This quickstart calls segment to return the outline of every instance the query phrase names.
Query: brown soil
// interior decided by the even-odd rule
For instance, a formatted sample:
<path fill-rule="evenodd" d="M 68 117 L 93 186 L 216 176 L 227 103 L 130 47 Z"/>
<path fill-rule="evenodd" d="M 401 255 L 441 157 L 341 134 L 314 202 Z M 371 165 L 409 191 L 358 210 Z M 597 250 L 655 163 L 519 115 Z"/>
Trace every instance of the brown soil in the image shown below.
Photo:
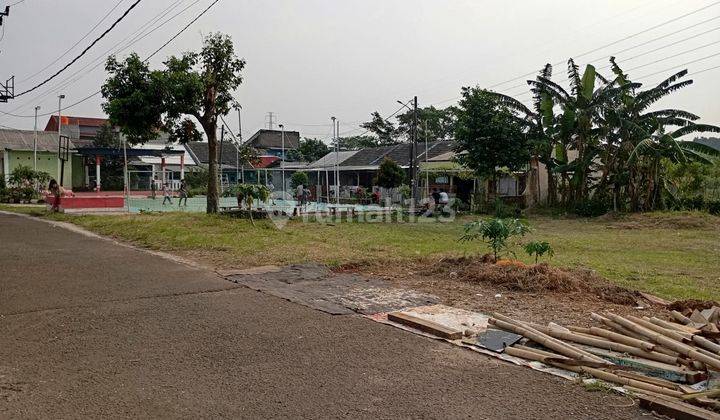
<path fill-rule="evenodd" d="M 521 319 L 544 323 L 553 321 L 566 325 L 591 325 L 590 312 L 613 312 L 619 314 L 630 314 L 656 316 L 669 319 L 668 311 L 661 307 L 653 306 L 636 292 L 615 285 L 590 270 L 570 270 L 541 264 L 528 266 L 509 263 L 493 264 L 490 258 L 486 257 L 432 260 L 428 259 L 402 265 L 353 267 L 343 266 L 339 270 L 360 271 L 384 278 L 398 286 L 410 288 L 437 295 L 445 304 L 485 313 L 499 312 Z"/>
<path fill-rule="evenodd" d="M 668 306 L 668 310 L 674 310 L 684 314 L 688 317 L 695 309 L 700 311 L 711 308 L 714 306 L 720 306 L 717 302 L 713 301 L 708 301 L 692 299 L 682 300 L 673 302 L 672 304 Z"/>

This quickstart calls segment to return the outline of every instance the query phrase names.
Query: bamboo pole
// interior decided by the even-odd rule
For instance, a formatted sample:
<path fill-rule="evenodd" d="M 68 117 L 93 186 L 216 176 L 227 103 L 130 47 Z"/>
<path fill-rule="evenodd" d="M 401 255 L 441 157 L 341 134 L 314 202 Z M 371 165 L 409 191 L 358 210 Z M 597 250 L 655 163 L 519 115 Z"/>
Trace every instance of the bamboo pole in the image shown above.
<path fill-rule="evenodd" d="M 683 392 L 679 388 L 678 384 L 664 379 L 646 376 L 638 373 L 632 372 L 620 371 L 616 371 L 615 374 L 619 376 L 644 382 L 671 389 Z"/>
<path fill-rule="evenodd" d="M 562 363 L 562 359 L 548 356 L 524 349 L 513 347 L 508 347 L 505 352 L 512 356 L 540 362 L 574 372 L 582 374 L 586 374 L 605 381 L 627 386 L 631 386 L 640 389 L 660 394 L 678 398 L 684 394 L 682 392 L 652 384 L 628 378 L 624 378 L 612 373 L 599 369 L 582 366 L 573 366 Z"/>
<path fill-rule="evenodd" d="M 620 353 L 625 353 L 644 358 L 668 364 L 677 364 L 678 361 L 676 357 L 645 350 L 637 347 L 616 342 L 595 338 L 587 337 L 572 333 L 568 333 L 548 328 L 540 331 L 552 337 L 599 348 L 614 351 Z"/>
<path fill-rule="evenodd" d="M 627 345 L 639 348 L 649 352 L 653 351 L 656 347 L 656 345 L 652 343 L 634 338 L 608 330 L 596 327 L 592 327 L 588 330 L 594 335 L 599 336 Z"/>
<path fill-rule="evenodd" d="M 609 318 L 629 329 L 637 331 L 643 335 L 647 335 L 650 340 L 690 358 L 703 363 L 717 370 L 720 370 L 720 360 L 702 353 L 693 348 L 682 343 L 669 338 L 663 335 L 649 330 L 624 318 L 614 314 L 608 314 Z"/>
<path fill-rule="evenodd" d="M 587 360 L 593 360 L 601 364 L 610 365 L 612 364 L 603 359 L 564 342 L 539 331 L 535 328 L 524 323 L 506 316 L 499 313 L 493 313 L 494 318 L 524 329 L 531 333 L 538 335 L 543 338 L 557 343 L 558 345 L 568 347 L 573 351 L 580 355 L 584 355 Z"/>
<path fill-rule="evenodd" d="M 584 361 L 599 362 L 603 364 L 609 364 L 608 362 L 600 358 L 578 349 L 568 344 L 562 342 L 529 327 L 522 326 L 499 319 L 494 315 L 488 321 L 489 323 L 507 331 L 510 331 L 523 336 L 539 344 L 556 351 L 561 354 L 580 361 Z"/>
<path fill-rule="evenodd" d="M 671 311 L 672 316 L 679 322 L 685 325 L 689 325 L 692 324 L 692 320 L 679 312 L 675 310 Z"/>
<path fill-rule="evenodd" d="M 651 331 L 661 334 L 678 342 L 686 344 L 692 342 L 691 335 L 681 333 L 677 331 L 667 329 L 654 324 L 646 320 L 631 315 L 627 315 L 627 319 Z"/>
<path fill-rule="evenodd" d="M 613 321 L 607 318 L 595 313 L 591 313 L 591 318 L 594 320 L 603 324 L 619 333 L 636 339 L 643 340 L 645 339 L 645 337 L 635 332 L 629 330 L 620 325 Z"/>
<path fill-rule="evenodd" d="M 698 329 L 694 328 L 684 325 L 665 321 L 656 317 L 652 317 L 650 318 L 644 318 L 657 325 L 667 329 L 676 330 L 682 333 L 688 333 L 692 335 L 699 334 L 702 332 Z"/>

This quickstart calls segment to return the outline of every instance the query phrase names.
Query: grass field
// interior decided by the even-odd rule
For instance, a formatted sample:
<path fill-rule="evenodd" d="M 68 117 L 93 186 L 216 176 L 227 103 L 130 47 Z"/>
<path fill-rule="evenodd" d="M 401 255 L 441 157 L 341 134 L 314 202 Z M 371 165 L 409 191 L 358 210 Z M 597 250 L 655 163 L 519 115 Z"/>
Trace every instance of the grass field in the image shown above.
<path fill-rule="evenodd" d="M 152 249 L 180 252 L 213 265 L 225 267 L 243 267 L 256 265 L 297 263 L 311 261 L 335 265 L 350 263 L 392 264 L 423 257 L 456 256 L 487 253 L 488 249 L 481 243 L 462 243 L 457 241 L 464 223 L 471 219 L 465 218 L 449 223 L 306 223 L 292 221 L 280 231 L 267 221 L 258 222 L 254 228 L 249 221 L 195 213 L 83 216 L 49 215 L 38 209 L 0 206 L 0 210 L 17 211 L 71 222 L 95 232 L 131 242 Z M 618 284 L 673 299 L 692 298 L 720 300 L 720 218 L 698 213 L 654 213 L 614 219 L 586 219 L 535 217 L 529 219 L 533 232 L 522 241 L 536 239 L 549 241 L 556 250 L 551 264 L 592 269 Z M 530 262 L 530 258 L 516 248 L 518 259 Z"/>

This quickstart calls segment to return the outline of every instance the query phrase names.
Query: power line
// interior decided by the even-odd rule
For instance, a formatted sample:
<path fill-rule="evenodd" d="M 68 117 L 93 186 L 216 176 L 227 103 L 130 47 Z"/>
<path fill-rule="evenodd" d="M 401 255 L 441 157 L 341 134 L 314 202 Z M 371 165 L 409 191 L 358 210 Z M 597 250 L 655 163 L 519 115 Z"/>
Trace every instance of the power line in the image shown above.
<path fill-rule="evenodd" d="M 653 61 L 625 70 L 627 71 L 631 71 L 648 66 L 654 64 L 673 58 L 689 53 L 720 43 L 720 40 L 713 42 L 691 49 L 682 52 L 677 54 L 672 55 Z"/>
<path fill-rule="evenodd" d="M 119 0 L 89 31 L 81 38 L 77 41 L 69 48 L 53 61 L 35 73 L 22 80 L 18 80 L 20 84 L 31 79 L 50 67 L 57 62 L 71 51 L 92 33 L 101 23 L 107 19 L 110 14 L 120 6 L 125 0 Z"/>
<path fill-rule="evenodd" d="M 145 61 L 147 61 L 151 58 L 166 46 L 169 44 L 181 34 L 208 11 L 217 3 L 221 0 L 214 0 L 208 7 L 195 18 L 192 20 L 183 28 L 175 35 L 166 42 L 146 58 Z"/>
<path fill-rule="evenodd" d="M 17 110 L 43 99 L 52 93 L 65 88 L 71 85 L 103 64 L 105 59 L 109 53 L 115 54 L 128 48 L 163 26 L 201 0 L 197 0 L 153 29 L 149 32 L 145 33 L 154 23 L 166 16 L 181 3 L 186 0 L 176 0 L 175 2 L 157 14 L 135 31 L 106 50 L 92 61 L 84 66 L 61 82 L 44 93 L 12 109 L 9 113 L 13 113 Z M 120 49 L 114 49 L 129 39 L 131 39 L 129 43 Z M 13 115 L 6 112 L 0 111 L 7 115 Z M 81 72 L 91 66 L 85 73 Z M 73 79 L 77 74 L 79 77 Z"/>
<path fill-rule="evenodd" d="M 14 96 L 18 97 L 33 91 L 47 83 L 53 79 L 73 64 L 83 56 L 98 42 L 106 35 L 134 9 L 142 0 L 136 0 L 116 21 L 97 38 L 77 56 L 71 61 L 51 76 L 35 86 L 20 93 Z"/>
<path fill-rule="evenodd" d="M 65 79 L 59 84 L 40 95 L 14 108 L 9 112 L 13 112 L 46 97 L 52 93 L 71 85 L 103 64 L 106 58 L 109 53 L 116 54 L 126 49 L 140 41 L 172 20 L 200 1 L 196 0 L 188 6 L 148 32 L 145 33 L 152 24 L 166 16 L 181 3 L 186 0 L 176 0 L 175 2 L 149 20 L 133 33 L 112 46 L 93 60 Z M 121 48 L 114 51 L 114 49 L 129 39 L 132 40 Z M 81 72 L 91 66 L 89 70 Z M 77 74 L 79 77 L 73 79 Z"/>
<path fill-rule="evenodd" d="M 192 20 L 190 24 L 185 26 L 177 33 L 172 37 L 170 41 L 174 40 L 178 36 L 183 32 L 188 29 L 189 26 L 196 21 L 204 14 L 213 6 L 221 0 L 214 0 L 213 3 L 200 14 Z M 101 93 L 101 91 L 99 90 L 95 92 L 82 99 L 63 108 L 64 109 L 68 109 L 78 105 Z M 15 117 L 24 118 L 34 118 L 34 115 L 22 115 L 7 113 L 0 110 L 0 113 L 11 116 Z M 167 42 L 159 49 L 158 49 L 145 59 L 144 61 L 147 61 L 155 54 L 171 42 Z M 38 116 L 45 116 L 54 115 L 53 111 L 48 113 L 38 114 Z"/>
<path fill-rule="evenodd" d="M 617 40 L 585 52 L 578 55 L 574 55 L 575 58 L 579 58 L 600 50 L 617 44 L 668 24 L 700 12 L 714 6 L 720 4 L 720 0 L 677 17 L 670 19 L 659 24 L 654 25 L 639 32 L 629 35 Z M 537 72 L 531 72 L 487 87 L 490 89 L 529 76 L 533 75 Z M 564 61 L 560 61 L 552 65 L 556 66 L 564 63 Z"/>

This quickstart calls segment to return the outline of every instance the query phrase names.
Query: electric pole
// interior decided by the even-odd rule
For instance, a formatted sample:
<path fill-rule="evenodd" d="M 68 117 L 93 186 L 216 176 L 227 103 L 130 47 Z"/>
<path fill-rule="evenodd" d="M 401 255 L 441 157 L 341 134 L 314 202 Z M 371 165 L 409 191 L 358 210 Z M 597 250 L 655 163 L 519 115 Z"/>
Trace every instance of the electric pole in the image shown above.
<path fill-rule="evenodd" d="M 413 99 L 413 118 L 411 134 L 411 159 L 410 163 L 411 181 L 411 207 L 413 210 L 417 202 L 417 136 L 418 132 L 417 127 L 417 95 Z"/>

